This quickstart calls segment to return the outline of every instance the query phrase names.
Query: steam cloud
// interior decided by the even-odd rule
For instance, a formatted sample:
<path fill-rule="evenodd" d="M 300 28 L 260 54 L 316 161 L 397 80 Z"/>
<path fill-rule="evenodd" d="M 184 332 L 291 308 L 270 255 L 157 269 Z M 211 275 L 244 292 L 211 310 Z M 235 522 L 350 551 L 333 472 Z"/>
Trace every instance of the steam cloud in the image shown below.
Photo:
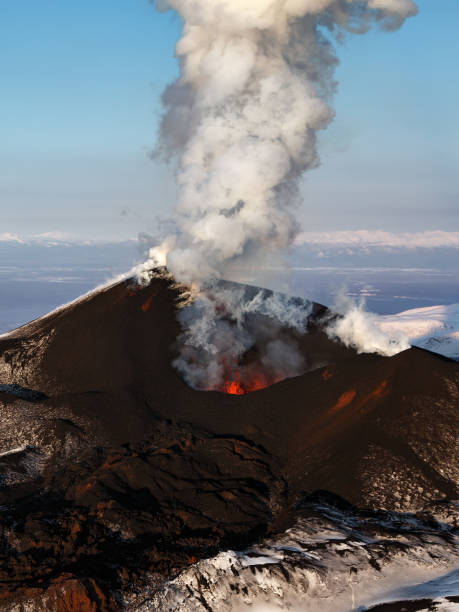
<path fill-rule="evenodd" d="M 300 300 L 283 295 L 261 290 L 251 295 L 250 289 L 236 288 L 232 285 L 213 284 L 204 288 L 190 306 L 180 311 L 179 320 L 184 330 L 180 339 L 182 346 L 181 352 L 174 364 L 184 375 L 188 383 L 197 388 L 228 390 L 228 385 L 233 384 L 233 394 L 262 388 L 285 378 L 301 374 L 305 369 L 306 365 L 294 336 L 306 332 L 307 318 L 311 311 L 310 305 Z M 257 348 L 256 362 L 246 356 L 255 344 Z M 285 332 L 286 328 L 291 330 L 289 336 Z"/>
<path fill-rule="evenodd" d="M 402 330 L 392 330 L 391 334 L 385 333 L 381 328 L 381 321 L 378 315 L 366 311 L 364 301 L 357 303 L 343 293 L 338 295 L 333 310 L 341 315 L 333 319 L 326 329 L 328 336 L 339 340 L 349 347 L 353 348 L 359 353 L 378 353 L 385 356 L 392 356 L 411 347 L 407 336 Z"/>
<path fill-rule="evenodd" d="M 184 21 L 183 34 L 176 47 L 181 69 L 180 78 L 163 93 L 165 112 L 161 123 L 158 153 L 177 162 L 178 198 L 175 217 L 178 231 L 150 250 L 148 265 L 165 265 L 178 282 L 194 286 L 195 296 L 203 301 L 197 310 L 202 318 L 215 316 L 203 289 L 210 279 L 225 278 L 234 263 L 260 257 L 291 245 L 299 229 L 295 212 L 300 203 L 298 183 L 303 173 L 319 164 L 316 143 L 318 130 L 326 128 L 334 114 L 328 102 L 335 86 L 333 71 L 337 61 L 330 39 L 339 38 L 345 32 L 364 33 L 376 21 L 384 29 L 397 29 L 407 17 L 417 14 L 416 5 L 410 0 L 156 0 L 158 10 L 175 9 Z M 190 321 L 185 321 L 186 343 L 196 343 L 198 337 Z M 240 318 L 232 327 L 237 345 L 244 326 Z M 187 369 L 184 354 L 178 364 L 191 380 L 196 378 Z M 199 346 L 213 345 L 210 338 L 199 336 Z M 205 335 L 214 326 L 210 321 L 200 332 Z M 214 284 L 213 295 L 218 293 Z"/>

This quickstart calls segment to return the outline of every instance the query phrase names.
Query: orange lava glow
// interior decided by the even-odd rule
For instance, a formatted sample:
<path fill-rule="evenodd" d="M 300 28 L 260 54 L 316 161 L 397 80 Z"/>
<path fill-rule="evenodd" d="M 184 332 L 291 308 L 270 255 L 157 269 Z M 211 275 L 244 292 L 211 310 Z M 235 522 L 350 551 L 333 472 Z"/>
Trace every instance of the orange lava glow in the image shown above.
<path fill-rule="evenodd" d="M 355 390 L 351 390 L 343 393 L 339 398 L 336 403 L 329 412 L 336 412 L 340 410 L 350 404 L 354 399 L 356 395 L 356 391 Z"/>
<path fill-rule="evenodd" d="M 352 402 L 355 410 L 360 410 L 371 401 L 384 398 L 388 393 L 388 381 L 382 381 L 374 390 L 363 397 L 354 401 L 358 392 L 354 390 L 345 391 L 338 399 L 334 406 L 329 410 L 329 414 L 334 414 L 349 406 Z"/>
<path fill-rule="evenodd" d="M 153 299 L 156 295 L 156 293 L 153 293 L 141 306 L 141 308 L 143 312 L 147 312 L 151 305 Z"/>
<path fill-rule="evenodd" d="M 278 381 L 273 381 L 269 382 L 261 375 L 257 375 L 247 381 L 245 385 L 246 393 L 256 391 L 265 388 L 271 384 Z"/>
<path fill-rule="evenodd" d="M 385 397 L 388 393 L 388 381 L 383 381 L 378 387 L 365 398 L 365 402 L 373 399 L 379 399 Z"/>
<path fill-rule="evenodd" d="M 226 381 L 224 382 L 222 391 L 225 393 L 235 395 L 241 395 L 245 393 L 245 392 L 241 385 L 238 381 Z"/>
<path fill-rule="evenodd" d="M 260 373 L 254 373 L 253 371 L 249 373 L 245 372 L 241 378 L 241 372 L 237 371 L 229 375 L 221 387 L 216 390 L 218 390 L 231 395 L 241 395 L 253 392 L 267 387 L 276 382 L 276 380 L 269 381 Z"/>

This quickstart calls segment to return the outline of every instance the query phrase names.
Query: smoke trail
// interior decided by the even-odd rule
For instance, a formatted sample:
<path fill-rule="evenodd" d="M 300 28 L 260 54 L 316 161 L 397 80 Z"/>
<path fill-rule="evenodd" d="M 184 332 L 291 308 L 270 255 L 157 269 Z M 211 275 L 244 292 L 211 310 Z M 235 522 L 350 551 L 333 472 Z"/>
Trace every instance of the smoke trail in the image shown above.
<path fill-rule="evenodd" d="M 343 292 L 337 295 L 332 311 L 340 314 L 338 317 L 334 317 L 325 330 L 329 337 L 340 340 L 345 345 L 353 348 L 359 353 L 378 353 L 385 356 L 392 356 L 410 348 L 407 335 L 401 331 L 393 330 L 383 331 L 381 324 L 381 317 L 365 310 L 365 304 L 364 299 L 358 303 Z"/>
<path fill-rule="evenodd" d="M 194 284 L 197 293 L 208 279 L 226 278 L 230 265 L 253 258 L 257 259 L 291 244 L 299 228 L 295 213 L 300 203 L 298 183 L 303 173 L 319 164 L 316 142 L 318 130 L 325 129 L 334 116 L 329 100 L 335 86 L 333 73 L 337 60 L 331 41 L 346 32 L 364 33 L 376 21 L 383 29 L 397 29 L 407 17 L 417 14 L 416 5 L 409 0 L 156 0 L 158 10 L 175 9 L 183 21 L 183 32 L 175 50 L 180 63 L 180 78 L 163 93 L 164 110 L 157 153 L 177 163 L 178 198 L 175 216 L 178 232 L 150 251 L 149 265 L 165 265 L 180 283 Z"/>

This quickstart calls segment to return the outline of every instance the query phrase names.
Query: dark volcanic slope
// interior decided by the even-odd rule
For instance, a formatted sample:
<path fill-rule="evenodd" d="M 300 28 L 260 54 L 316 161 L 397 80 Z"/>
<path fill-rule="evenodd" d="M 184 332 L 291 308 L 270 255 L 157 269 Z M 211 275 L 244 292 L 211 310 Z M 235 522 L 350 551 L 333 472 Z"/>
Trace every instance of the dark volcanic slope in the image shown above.
<path fill-rule="evenodd" d="M 415 510 L 434 500 L 454 497 L 455 437 L 459 399 L 459 365 L 415 348 L 389 359 L 356 353 L 330 341 L 311 320 L 311 330 L 300 342 L 311 370 L 302 376 L 247 395 L 237 396 L 190 390 L 171 366 L 178 329 L 175 317 L 176 292 L 165 279 L 157 279 L 144 289 L 120 282 L 0 338 L 0 440 L 2 539 L 0 574 L 5 608 L 20 596 L 31 598 L 39 609 L 121 610 L 121 592 L 148 570 L 162 577 L 222 548 L 245 545 L 256 536 L 284 525 L 303 490 L 327 489 L 360 506 Z"/>

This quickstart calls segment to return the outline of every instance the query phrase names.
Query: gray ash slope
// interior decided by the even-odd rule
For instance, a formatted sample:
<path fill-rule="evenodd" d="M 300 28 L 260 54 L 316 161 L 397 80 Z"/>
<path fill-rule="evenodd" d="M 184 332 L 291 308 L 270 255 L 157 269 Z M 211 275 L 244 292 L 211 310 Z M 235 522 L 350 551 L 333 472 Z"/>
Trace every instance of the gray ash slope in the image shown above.
<path fill-rule="evenodd" d="M 448 501 L 455 497 L 457 410 L 459 403 L 459 364 L 415 348 L 391 358 L 360 354 L 328 339 L 320 328 L 325 309 L 316 304 L 310 319 L 309 332 L 298 340 L 309 367 L 306 374 L 241 397 L 189 389 L 171 365 L 179 329 L 176 319 L 177 292 L 167 279 L 156 278 L 145 288 L 124 281 L 105 288 L 0 338 L 0 438 L 2 542 L 0 609 L 25 609 L 28 601 L 37 609 L 114 610 L 139 608 L 134 592 L 162 588 L 164 579 L 176 576 L 201 559 L 211 558 L 225 550 L 242 550 L 293 527 L 300 518 L 302 504 L 312 491 L 325 490 L 361 508 L 417 513 L 427 508 L 423 519 L 450 550 L 451 529 L 439 525 L 450 512 Z"/>

